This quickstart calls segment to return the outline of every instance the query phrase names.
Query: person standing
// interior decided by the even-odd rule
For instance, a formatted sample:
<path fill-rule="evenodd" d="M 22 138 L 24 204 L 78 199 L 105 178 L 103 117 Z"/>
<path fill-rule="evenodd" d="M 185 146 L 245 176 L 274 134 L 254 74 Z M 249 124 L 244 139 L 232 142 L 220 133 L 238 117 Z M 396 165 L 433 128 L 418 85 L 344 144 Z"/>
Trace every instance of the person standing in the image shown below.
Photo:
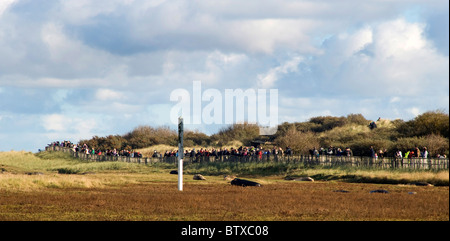
<path fill-rule="evenodd" d="M 424 158 L 428 158 L 428 154 L 427 147 L 424 147 L 422 154 L 423 159 Z"/>
<path fill-rule="evenodd" d="M 375 158 L 376 154 L 375 150 L 374 149 L 372 145 L 370 148 L 371 157 L 374 158 Z"/>

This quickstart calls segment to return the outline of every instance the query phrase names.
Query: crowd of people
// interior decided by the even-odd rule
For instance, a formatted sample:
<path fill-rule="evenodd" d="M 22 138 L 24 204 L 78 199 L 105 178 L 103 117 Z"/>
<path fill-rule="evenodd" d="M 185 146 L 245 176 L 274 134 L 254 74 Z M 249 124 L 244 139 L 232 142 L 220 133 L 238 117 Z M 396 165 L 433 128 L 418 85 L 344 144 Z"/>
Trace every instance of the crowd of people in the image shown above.
<path fill-rule="evenodd" d="M 422 151 L 417 147 L 413 148 L 415 149 L 408 150 L 403 156 L 401 150 L 397 150 L 396 154 L 395 152 L 395 157 L 399 159 L 403 159 L 420 158 L 427 158 L 429 157 L 429 153 L 427 149 L 427 147 L 423 147 Z M 439 157 L 440 157 L 440 155 L 436 156 Z"/>
<path fill-rule="evenodd" d="M 224 156 L 236 156 L 245 157 L 256 156 L 262 158 L 264 154 L 269 157 L 272 155 L 277 156 L 281 155 L 282 156 L 289 156 L 293 155 L 292 149 L 288 147 L 284 150 L 280 147 L 274 147 L 272 150 L 268 149 L 264 149 L 260 147 L 249 146 L 249 147 L 242 146 L 238 148 L 231 147 L 230 149 L 226 148 L 221 148 L 217 149 L 213 148 L 209 149 L 205 148 L 201 148 L 196 150 L 195 148 L 191 149 L 186 149 L 183 156 L 192 158 L 199 157 L 216 157 L 218 158 Z M 169 157 L 178 156 L 178 150 L 174 150 L 172 151 L 166 151 L 163 156 L 155 151 L 152 157 Z"/>
<path fill-rule="evenodd" d="M 71 148 L 75 145 L 70 141 L 67 141 L 65 140 L 61 142 L 59 141 L 52 142 L 52 143 L 47 146 L 51 147 L 55 147 L 57 146 L 60 147 L 64 147 Z"/>
<path fill-rule="evenodd" d="M 318 149 L 315 147 L 309 150 L 309 154 L 312 156 L 320 156 L 324 155 L 333 156 L 353 156 L 353 151 L 348 147 L 347 147 L 344 149 L 342 149 L 338 147 L 329 146 L 328 148 L 324 148 L 322 147 Z"/>
<path fill-rule="evenodd" d="M 251 157 L 256 156 L 260 158 L 264 156 L 268 158 L 271 156 L 291 156 L 294 154 L 292 149 L 289 146 L 284 149 L 276 146 L 270 149 L 252 146 L 242 146 L 238 148 L 221 148 L 217 149 L 213 148 L 209 149 L 205 148 L 195 149 L 187 149 L 183 152 L 185 157 L 215 157 L 230 156 Z M 75 144 L 70 141 L 63 140 L 65 141 L 57 141 L 47 145 L 54 147 L 56 146 L 61 147 L 70 148 L 75 152 L 91 155 L 121 156 L 130 157 L 143 157 L 143 154 L 137 151 L 110 149 L 103 151 L 99 149 L 91 148 L 86 144 Z M 330 146 L 327 148 L 318 148 L 314 147 L 309 150 L 309 154 L 316 157 L 324 155 L 333 156 L 354 156 L 352 151 L 348 146 L 344 149 L 337 147 Z M 401 159 L 420 158 L 426 158 L 430 157 L 427 147 L 423 147 L 422 150 L 417 147 L 409 150 L 403 154 L 401 150 L 397 150 L 394 154 L 393 157 Z M 379 149 L 377 152 L 372 145 L 370 148 L 370 156 L 375 159 L 387 157 L 389 152 L 385 149 Z M 171 151 L 167 151 L 164 153 L 159 153 L 155 150 L 152 156 L 153 158 L 174 157 L 178 157 L 178 150 Z M 437 158 L 446 158 L 446 155 L 436 155 Z"/>
<path fill-rule="evenodd" d="M 79 153 L 83 153 L 89 155 L 98 155 L 115 156 L 136 157 L 143 157 L 142 153 L 135 151 L 125 150 L 127 149 L 118 151 L 117 149 L 107 149 L 103 151 L 99 149 L 91 148 L 86 144 L 80 145 L 82 144 L 75 144 L 69 141 L 57 141 L 52 143 L 48 145 L 51 146 L 57 146 L 61 147 L 70 148 L 75 152 Z"/>

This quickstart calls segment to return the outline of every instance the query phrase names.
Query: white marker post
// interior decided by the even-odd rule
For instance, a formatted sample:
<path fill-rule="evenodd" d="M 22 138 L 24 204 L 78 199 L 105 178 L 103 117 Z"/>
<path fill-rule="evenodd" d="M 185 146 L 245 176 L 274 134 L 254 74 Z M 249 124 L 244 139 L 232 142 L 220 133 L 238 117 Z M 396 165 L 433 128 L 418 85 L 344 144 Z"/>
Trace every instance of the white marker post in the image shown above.
<path fill-rule="evenodd" d="M 184 156 L 183 145 L 183 131 L 184 133 L 183 126 L 183 118 L 181 117 L 179 117 L 178 126 L 178 141 L 179 145 L 178 156 L 178 189 L 179 191 L 183 191 L 183 160 Z"/>

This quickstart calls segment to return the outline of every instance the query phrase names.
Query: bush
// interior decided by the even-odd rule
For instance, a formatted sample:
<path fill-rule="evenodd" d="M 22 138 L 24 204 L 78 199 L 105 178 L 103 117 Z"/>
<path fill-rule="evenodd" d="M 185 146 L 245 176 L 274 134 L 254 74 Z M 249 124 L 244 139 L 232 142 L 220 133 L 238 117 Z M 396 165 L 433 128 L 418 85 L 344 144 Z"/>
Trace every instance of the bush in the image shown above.
<path fill-rule="evenodd" d="M 417 148 L 419 148 L 422 152 L 424 147 L 426 147 L 429 153 L 429 157 L 436 157 L 437 154 L 443 155 L 444 154 L 449 155 L 449 140 L 439 135 L 432 134 L 424 137 L 412 137 L 402 138 L 398 139 L 395 143 L 394 148 L 400 150 L 404 153 L 407 151 Z"/>
<path fill-rule="evenodd" d="M 320 143 L 322 147 L 326 147 L 330 146 L 339 147 L 343 148 L 348 147 L 349 143 L 366 138 L 369 138 L 371 134 L 370 129 L 365 125 L 358 125 L 350 124 L 342 127 L 338 127 L 320 134 Z"/>
<path fill-rule="evenodd" d="M 425 139 L 424 143 L 424 147 L 427 147 L 428 151 L 431 157 L 431 155 L 435 157 L 438 154 L 442 155 L 444 154 L 448 156 L 449 156 L 449 139 L 436 134 L 432 134 L 425 137 L 423 138 Z"/>
<path fill-rule="evenodd" d="M 122 136 L 116 135 L 110 135 L 106 137 L 102 137 L 94 136 L 92 139 L 88 140 L 80 141 L 81 145 L 86 144 L 91 148 L 93 148 L 96 150 L 100 150 L 115 149 L 119 150 L 122 148 L 126 141 Z"/>
<path fill-rule="evenodd" d="M 187 146 L 209 146 L 211 143 L 211 138 L 207 135 L 198 131 L 185 131 L 184 134 L 184 145 Z"/>
<path fill-rule="evenodd" d="M 289 147 L 293 150 L 295 154 L 309 154 L 309 149 L 313 149 L 314 147 L 319 148 L 319 141 L 315 134 L 311 132 L 301 132 L 296 130 L 295 126 L 291 126 L 286 132 L 283 136 L 280 136 L 275 139 L 275 144 L 283 148 Z"/>
<path fill-rule="evenodd" d="M 370 122 L 361 114 L 351 114 L 347 115 L 347 122 L 350 123 L 360 125 L 366 125 Z"/>
<path fill-rule="evenodd" d="M 224 145 L 229 142 L 234 141 L 239 141 L 246 145 L 251 145 L 251 141 L 259 137 L 259 126 L 255 124 L 244 123 L 242 124 L 235 124 L 228 127 L 222 129 L 216 134 L 211 137 L 212 140 L 217 141 L 220 145 Z"/>
<path fill-rule="evenodd" d="M 171 130 L 167 127 L 163 127 L 155 128 L 148 126 L 139 126 L 129 133 L 124 136 L 127 142 L 127 145 L 130 145 L 132 149 L 138 149 L 160 144 L 175 145 L 176 147 L 178 140 L 178 135 L 175 131 Z"/>
<path fill-rule="evenodd" d="M 333 128 L 343 126 L 347 124 L 347 118 L 343 117 L 339 117 L 327 116 L 324 117 L 323 116 L 319 117 L 315 117 L 311 118 L 309 122 L 319 125 L 312 130 L 316 132 L 321 132 L 333 129 Z"/>
<path fill-rule="evenodd" d="M 370 156 L 371 152 L 370 148 L 373 146 L 374 150 L 377 152 L 380 150 L 389 150 L 388 155 L 391 156 L 393 155 L 392 146 L 393 146 L 393 142 L 389 140 L 381 139 L 364 138 L 364 139 L 357 140 L 346 144 L 352 149 L 353 153 L 353 155 L 358 156 Z"/>
<path fill-rule="evenodd" d="M 431 111 L 422 114 L 418 116 L 414 119 L 403 123 L 398 126 L 397 130 L 402 136 L 406 137 L 421 136 L 425 136 L 433 134 L 437 134 L 449 139 L 449 115 L 444 113 L 440 111 Z"/>

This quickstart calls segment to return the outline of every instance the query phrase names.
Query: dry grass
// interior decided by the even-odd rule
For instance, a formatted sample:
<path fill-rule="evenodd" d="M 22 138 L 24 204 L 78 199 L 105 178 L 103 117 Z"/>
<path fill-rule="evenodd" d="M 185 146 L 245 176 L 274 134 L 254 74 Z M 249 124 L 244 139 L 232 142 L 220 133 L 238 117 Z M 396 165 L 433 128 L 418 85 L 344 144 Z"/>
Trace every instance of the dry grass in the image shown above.
<path fill-rule="evenodd" d="M 382 128 L 386 128 L 391 129 L 396 128 L 392 121 L 388 119 L 382 119 L 377 121 L 376 120 L 377 127 Z"/>
<path fill-rule="evenodd" d="M 96 179 L 90 178 L 86 176 L 76 175 L 59 175 L 55 174 L 49 175 L 37 175 L 15 174 L 7 173 L 0 175 L 0 192 L 14 191 L 15 192 L 28 192 L 39 191 L 49 189 L 82 188 L 100 188 L 104 187 L 106 183 L 100 179 Z"/>
<path fill-rule="evenodd" d="M 449 172 L 444 170 L 437 172 L 392 172 L 380 170 L 381 171 L 374 171 L 370 172 L 360 170 L 362 171 L 354 171 L 353 175 L 358 175 L 362 177 L 365 177 L 369 179 L 389 180 L 396 181 L 400 183 L 417 182 L 425 182 L 437 184 L 446 184 L 448 187 L 449 179 Z"/>
<path fill-rule="evenodd" d="M 268 183 L 259 188 L 246 188 L 232 186 L 224 182 L 218 183 L 187 182 L 183 192 L 177 191 L 176 182 L 153 182 L 149 179 L 146 183 L 125 185 L 118 188 L 68 188 L 36 192 L 4 193 L 0 197 L 0 220 L 156 220 L 165 221 L 180 220 L 199 221 L 307 221 L 328 220 L 332 221 L 355 220 L 432 220 L 449 221 L 449 204 L 448 187 L 423 187 L 399 185 L 356 184 L 317 182 L 313 183 L 297 182 L 284 182 Z M 387 189 L 389 194 L 371 194 L 370 190 Z M 349 193 L 334 192 L 338 190 L 345 190 Z M 407 194 L 413 191 L 417 194 Z"/>

